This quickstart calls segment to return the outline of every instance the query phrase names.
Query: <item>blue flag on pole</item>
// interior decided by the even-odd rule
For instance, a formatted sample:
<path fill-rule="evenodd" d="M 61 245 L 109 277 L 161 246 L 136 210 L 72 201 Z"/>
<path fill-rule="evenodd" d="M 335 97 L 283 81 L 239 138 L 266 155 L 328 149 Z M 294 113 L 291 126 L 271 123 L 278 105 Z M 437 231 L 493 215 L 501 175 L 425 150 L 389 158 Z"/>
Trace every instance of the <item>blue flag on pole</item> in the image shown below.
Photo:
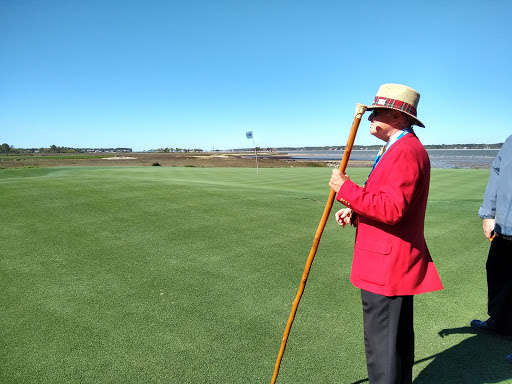
<path fill-rule="evenodd" d="M 246 131 L 246 137 L 247 139 L 251 139 L 253 138 L 253 134 L 252 131 L 248 131 L 247 133 Z"/>

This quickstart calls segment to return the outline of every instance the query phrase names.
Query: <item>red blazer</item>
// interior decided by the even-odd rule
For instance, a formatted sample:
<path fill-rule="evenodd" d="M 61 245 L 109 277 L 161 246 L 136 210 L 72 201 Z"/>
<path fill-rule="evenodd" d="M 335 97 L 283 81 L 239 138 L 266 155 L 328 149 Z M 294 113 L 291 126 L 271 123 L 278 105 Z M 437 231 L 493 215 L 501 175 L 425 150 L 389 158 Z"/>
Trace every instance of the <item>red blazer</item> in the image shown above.
<path fill-rule="evenodd" d="M 351 276 L 352 285 L 377 294 L 389 296 L 418 294 L 443 289 L 442 284 L 428 250 L 424 236 L 424 223 L 430 180 L 430 162 L 427 152 L 414 133 L 409 133 L 393 144 L 381 159 L 371 174 L 365 187 L 360 187 L 351 181 L 345 182 L 337 195 L 337 200 L 349 207 L 357 214 L 356 222 L 357 228 Z"/>

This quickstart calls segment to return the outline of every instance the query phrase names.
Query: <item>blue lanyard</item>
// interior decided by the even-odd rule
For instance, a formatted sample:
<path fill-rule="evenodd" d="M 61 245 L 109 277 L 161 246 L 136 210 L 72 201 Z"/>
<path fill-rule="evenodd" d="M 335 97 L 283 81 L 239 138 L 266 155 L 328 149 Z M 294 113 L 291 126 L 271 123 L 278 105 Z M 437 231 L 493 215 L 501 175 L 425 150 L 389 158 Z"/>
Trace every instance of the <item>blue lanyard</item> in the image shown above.
<path fill-rule="evenodd" d="M 378 153 L 374 161 L 372 169 L 369 174 L 368 177 L 370 176 L 377 164 L 385 154 L 389 148 L 385 149 L 385 145 L 382 150 Z M 403 137 L 408 134 L 408 133 L 413 132 L 412 128 L 407 128 L 409 129 L 405 129 L 389 147 L 390 147 Z M 364 184 L 365 186 L 366 182 L 366 180 Z"/>
<path fill-rule="evenodd" d="M 394 142 L 393 144 L 397 142 L 399 140 L 404 136 L 409 133 L 413 131 L 413 129 L 412 128 L 408 128 L 404 130 L 403 131 Z"/>

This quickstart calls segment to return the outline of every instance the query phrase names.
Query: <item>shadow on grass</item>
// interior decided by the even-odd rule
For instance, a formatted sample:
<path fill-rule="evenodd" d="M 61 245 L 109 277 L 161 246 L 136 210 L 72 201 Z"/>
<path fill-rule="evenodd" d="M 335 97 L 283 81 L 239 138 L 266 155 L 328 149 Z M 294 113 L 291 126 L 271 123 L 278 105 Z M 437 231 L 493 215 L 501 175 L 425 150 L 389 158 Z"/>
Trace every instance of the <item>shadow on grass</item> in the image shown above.
<path fill-rule="evenodd" d="M 461 328 L 445 329 L 440 331 L 439 336 L 444 337 L 454 334 L 473 334 L 458 344 L 436 355 L 417 361 L 417 363 L 427 360 L 433 359 L 431 363 L 421 371 L 414 381 L 415 384 L 452 383 L 475 384 L 512 382 L 512 365 L 505 360 L 506 355 L 512 351 L 512 344 L 509 340 L 493 335 L 479 333 L 469 327 L 459 327 Z"/>
<path fill-rule="evenodd" d="M 417 384 L 438 384 L 442 383 L 463 384 L 512 383 L 512 364 L 508 363 L 505 358 L 507 354 L 512 353 L 512 342 L 497 336 L 479 333 L 469 327 L 452 328 L 439 331 L 440 338 L 455 334 L 467 334 L 474 335 L 467 338 L 458 344 L 438 354 L 415 361 L 416 364 L 432 360 L 418 375 L 412 383 Z M 358 384 L 367 383 L 369 379 L 363 379 L 350 384 Z"/>

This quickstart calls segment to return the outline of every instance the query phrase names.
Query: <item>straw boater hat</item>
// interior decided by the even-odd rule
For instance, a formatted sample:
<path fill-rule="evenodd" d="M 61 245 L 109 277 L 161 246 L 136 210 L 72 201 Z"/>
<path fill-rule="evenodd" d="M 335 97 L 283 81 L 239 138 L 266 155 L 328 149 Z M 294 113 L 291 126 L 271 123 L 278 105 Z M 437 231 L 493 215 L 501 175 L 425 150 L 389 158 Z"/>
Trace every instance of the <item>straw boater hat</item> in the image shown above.
<path fill-rule="evenodd" d="M 376 108 L 395 109 L 413 118 L 414 124 L 424 128 L 425 127 L 421 121 L 417 117 L 417 106 L 420 98 L 420 94 L 412 88 L 398 84 L 384 84 L 380 86 L 372 105 L 368 106 L 367 110 L 372 110 Z"/>

